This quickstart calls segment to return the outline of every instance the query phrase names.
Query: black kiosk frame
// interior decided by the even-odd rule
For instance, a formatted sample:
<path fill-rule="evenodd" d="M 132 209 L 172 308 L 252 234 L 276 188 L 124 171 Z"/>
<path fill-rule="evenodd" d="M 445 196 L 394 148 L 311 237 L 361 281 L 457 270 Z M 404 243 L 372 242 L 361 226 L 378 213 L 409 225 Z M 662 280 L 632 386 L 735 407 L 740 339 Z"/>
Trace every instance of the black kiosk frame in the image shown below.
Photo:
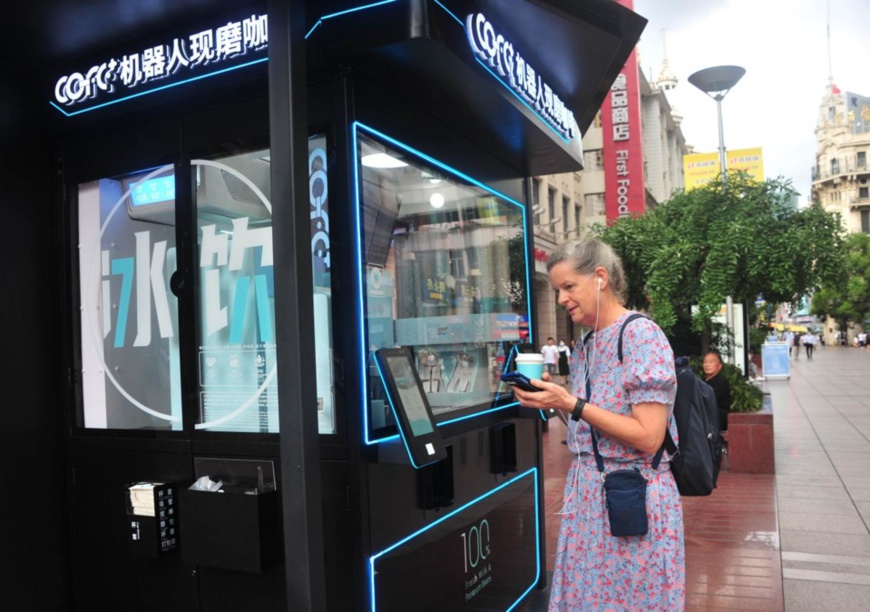
<path fill-rule="evenodd" d="M 513 609 L 535 588 L 545 586 L 541 417 L 519 409 L 499 379 L 516 342 L 532 342 L 534 311 L 531 177 L 582 168 L 581 138 L 641 32 L 643 20 L 610 0 L 390 0 L 269 2 L 268 83 L 264 56 L 248 62 L 225 53 L 234 70 L 122 97 L 120 83 L 109 102 L 57 107 L 60 184 L 58 214 L 66 249 L 62 274 L 69 320 L 65 321 L 67 482 L 74 605 L 81 610 L 107 603 L 138 609 L 218 611 L 246 604 L 265 610 Z M 142 480 L 190 486 L 203 459 L 276 463 L 277 491 L 244 501 L 250 521 L 241 545 L 253 552 L 245 569 L 210 561 L 207 554 L 169 555 L 141 560 L 127 554 L 123 487 Z M 137 350 L 158 333 L 125 336 L 106 322 L 124 309 L 112 308 L 111 295 L 145 308 L 158 299 L 170 306 L 149 319 L 161 333 L 150 363 L 159 363 L 172 408 L 133 411 L 136 417 L 119 423 L 110 409 L 94 420 L 93 402 L 144 403 L 120 390 L 113 378 L 140 376 L 143 395 L 151 393 Z M 431 429 L 417 445 L 413 422 L 396 409 L 397 425 L 378 402 L 401 397 L 396 378 L 377 373 L 378 355 L 402 355 L 413 371 Z M 254 381 L 257 394 L 236 412 L 202 383 L 226 388 L 228 380 Z M 150 37 L 132 50 L 149 50 L 149 56 L 200 24 L 166 24 L 172 35 Z M 374 170 L 363 162 L 363 152 L 403 157 L 404 176 Z M 237 23 L 264 23 L 263 4 L 227 3 Z M 202 301 L 230 284 L 243 297 L 203 310 Z M 133 201 L 137 183 L 161 192 L 152 209 Z M 120 283 L 88 304 L 85 293 L 113 274 Z M 82 66 L 101 66 L 107 55 L 63 68 L 68 78 L 84 78 Z M 320 317 L 329 314 L 329 349 L 319 353 Z M 88 232 L 95 246 L 86 263 L 79 262 L 81 234 Z M 95 370 L 85 360 L 107 349 L 115 361 Z M 121 245 L 102 229 L 123 222 L 128 242 Z M 333 420 L 316 432 L 327 388 Z M 395 460 L 401 430 L 414 462 Z M 195 504 L 180 504 L 178 521 L 197 521 Z M 82 306 L 108 315 L 88 330 Z M 253 257 L 232 263 L 233 245 L 247 244 Z M 212 327 L 230 339 L 216 349 L 207 342 Z M 230 215 L 209 190 L 218 183 L 223 201 L 234 203 Z M 389 293 L 378 283 L 390 278 L 404 290 Z M 239 266 L 241 280 L 211 266 Z M 274 211 L 274 227 L 266 213 L 245 207 L 252 202 Z M 135 256 L 153 257 L 153 268 L 136 267 Z M 282 540 L 284 556 L 262 545 Z M 208 493 L 196 493 L 207 514 Z M 441 201 L 428 188 L 444 185 Z M 236 414 L 255 415 L 237 427 Z M 130 46 L 110 53 L 130 58 Z"/>

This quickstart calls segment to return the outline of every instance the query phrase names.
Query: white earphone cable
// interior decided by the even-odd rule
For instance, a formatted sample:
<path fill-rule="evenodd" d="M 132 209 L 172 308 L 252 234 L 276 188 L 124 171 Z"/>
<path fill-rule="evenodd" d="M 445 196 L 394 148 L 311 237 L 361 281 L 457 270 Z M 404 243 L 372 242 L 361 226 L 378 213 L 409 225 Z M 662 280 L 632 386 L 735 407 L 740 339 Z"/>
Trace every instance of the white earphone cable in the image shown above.
<path fill-rule="evenodd" d="M 585 342 L 582 348 L 585 357 L 583 383 L 583 391 L 584 395 L 587 389 L 591 390 L 590 378 L 592 358 L 596 351 L 597 340 L 596 333 L 597 332 L 600 318 L 600 298 L 601 284 L 602 280 L 598 276 L 598 289 L 596 299 L 596 319 L 592 334 L 592 347 L 588 353 L 586 350 Z M 575 471 L 571 489 L 564 501 L 561 510 L 555 514 L 559 515 L 572 514 L 572 510 L 568 509 L 569 504 L 575 497 L 582 467 L 578 460 Z M 572 430 L 573 437 L 576 439 L 579 422 L 569 421 L 569 426 Z M 588 401 L 591 401 L 591 392 L 589 397 L 584 398 Z"/>

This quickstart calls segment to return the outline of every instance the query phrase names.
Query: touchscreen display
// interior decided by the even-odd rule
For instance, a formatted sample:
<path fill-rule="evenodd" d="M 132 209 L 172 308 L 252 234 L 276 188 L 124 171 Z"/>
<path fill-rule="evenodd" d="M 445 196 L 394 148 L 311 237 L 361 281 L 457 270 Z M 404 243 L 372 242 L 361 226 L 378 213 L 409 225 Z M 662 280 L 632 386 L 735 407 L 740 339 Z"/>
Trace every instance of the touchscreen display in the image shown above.
<path fill-rule="evenodd" d="M 398 356 L 389 356 L 386 360 L 389 368 L 392 373 L 401 401 L 404 407 L 413 435 L 418 436 L 428 434 L 434 431 L 424 403 L 424 399 L 418 386 L 410 362 L 406 357 Z"/>

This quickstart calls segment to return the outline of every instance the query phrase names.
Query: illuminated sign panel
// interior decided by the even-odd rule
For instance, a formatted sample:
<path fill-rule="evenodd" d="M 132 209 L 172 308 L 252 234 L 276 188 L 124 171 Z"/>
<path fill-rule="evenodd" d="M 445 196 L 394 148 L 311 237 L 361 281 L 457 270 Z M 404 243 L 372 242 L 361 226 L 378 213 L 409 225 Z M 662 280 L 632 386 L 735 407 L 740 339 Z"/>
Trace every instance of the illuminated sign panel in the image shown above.
<path fill-rule="evenodd" d="M 127 99 L 267 60 L 268 32 L 267 14 L 254 15 L 238 21 L 230 21 L 212 29 L 207 29 L 135 52 L 110 58 L 81 71 L 75 71 L 62 76 L 55 82 L 51 104 L 66 115 L 73 115 Z"/>
<path fill-rule="evenodd" d="M 507 86 L 540 115 L 542 119 L 566 140 L 572 140 L 576 134 L 576 121 L 573 114 L 547 83 L 543 81 L 541 74 L 514 48 L 513 44 L 494 28 L 482 13 L 472 13 L 467 16 L 465 26 L 467 38 L 476 57 L 488 66 L 501 82 Z"/>
<path fill-rule="evenodd" d="M 175 200 L 175 179 L 174 175 L 148 179 L 140 182 L 131 190 L 131 198 L 133 206 L 139 206 Z"/>
<path fill-rule="evenodd" d="M 614 82 L 601 108 L 601 115 L 603 134 L 603 161 L 605 176 L 605 209 L 608 222 L 613 221 L 620 217 L 641 214 L 645 211 L 645 197 L 641 123 L 641 101 L 636 50 L 632 50 L 630 56 Z M 624 7 L 633 10 L 633 0 L 616 0 Z"/>

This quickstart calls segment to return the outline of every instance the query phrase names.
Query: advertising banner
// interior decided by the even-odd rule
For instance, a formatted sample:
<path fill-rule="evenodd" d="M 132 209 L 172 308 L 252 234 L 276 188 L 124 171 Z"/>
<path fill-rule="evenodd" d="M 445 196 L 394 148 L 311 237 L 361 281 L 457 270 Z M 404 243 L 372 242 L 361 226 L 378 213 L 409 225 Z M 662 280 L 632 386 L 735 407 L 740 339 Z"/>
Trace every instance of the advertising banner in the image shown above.
<path fill-rule="evenodd" d="M 644 213 L 645 208 L 644 167 L 641 126 L 641 104 L 636 50 L 632 50 L 628 60 L 613 84 L 601 108 L 603 139 L 603 161 L 605 176 L 605 205 L 607 222 L 611 222 L 621 217 Z M 615 0 L 621 5 L 633 10 L 633 0 Z"/>
<path fill-rule="evenodd" d="M 716 178 L 720 171 L 719 152 L 685 155 L 683 159 L 686 191 L 699 187 Z M 726 150 L 726 162 L 728 171 L 745 171 L 755 180 L 760 182 L 764 181 L 763 156 L 761 147 L 735 150 Z"/>

